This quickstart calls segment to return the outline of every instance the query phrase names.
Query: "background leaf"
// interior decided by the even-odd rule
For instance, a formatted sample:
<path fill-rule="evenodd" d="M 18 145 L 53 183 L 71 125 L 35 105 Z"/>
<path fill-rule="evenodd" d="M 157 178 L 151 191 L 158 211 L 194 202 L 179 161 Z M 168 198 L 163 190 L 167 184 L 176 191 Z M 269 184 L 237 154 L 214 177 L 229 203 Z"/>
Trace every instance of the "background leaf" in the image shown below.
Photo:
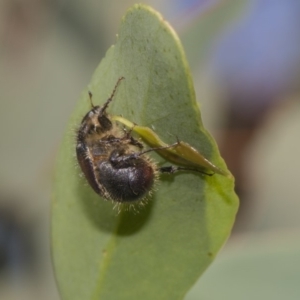
<path fill-rule="evenodd" d="M 57 161 L 53 202 L 52 232 L 53 258 L 58 285 L 63 299 L 181 299 L 214 258 L 216 254 L 229 235 L 233 224 L 239 201 L 233 191 L 233 180 L 217 175 L 210 177 L 188 172 L 172 175 L 163 175 L 151 201 L 138 215 L 131 212 L 119 214 L 112 209 L 113 205 L 97 196 L 81 177 L 79 169 L 76 165 L 74 133 L 83 116 L 90 108 L 87 91 L 91 90 L 95 104 L 101 104 L 109 97 L 118 78 L 123 75 L 126 79 L 121 83 L 114 100 L 109 108 L 110 114 L 121 114 L 128 119 L 141 125 L 151 127 L 166 143 L 172 143 L 178 138 L 189 143 L 215 164 L 226 169 L 213 140 L 203 127 L 195 98 L 193 85 L 181 45 L 176 35 L 162 17 L 150 8 L 140 5 L 136 5 L 127 12 L 122 22 L 118 39 L 115 46 L 111 47 L 95 72 L 88 87 L 83 93 L 69 124 Z M 162 163 L 163 159 L 153 153 L 153 158 Z"/>

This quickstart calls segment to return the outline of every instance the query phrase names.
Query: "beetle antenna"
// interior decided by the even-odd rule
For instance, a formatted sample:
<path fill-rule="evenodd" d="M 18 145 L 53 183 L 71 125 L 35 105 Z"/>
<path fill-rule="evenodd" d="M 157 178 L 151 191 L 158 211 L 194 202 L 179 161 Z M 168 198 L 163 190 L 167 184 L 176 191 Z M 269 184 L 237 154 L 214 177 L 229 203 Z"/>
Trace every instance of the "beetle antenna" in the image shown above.
<path fill-rule="evenodd" d="M 121 81 L 121 80 L 126 79 L 123 76 L 119 78 L 115 86 L 111 95 L 104 104 L 101 109 L 100 114 L 103 114 L 107 108 L 109 104 L 112 100 L 114 96 L 118 86 Z"/>
<path fill-rule="evenodd" d="M 92 108 L 96 107 L 95 106 L 93 103 L 92 98 L 92 93 L 90 91 L 88 92 L 89 96 L 90 103 Z"/>

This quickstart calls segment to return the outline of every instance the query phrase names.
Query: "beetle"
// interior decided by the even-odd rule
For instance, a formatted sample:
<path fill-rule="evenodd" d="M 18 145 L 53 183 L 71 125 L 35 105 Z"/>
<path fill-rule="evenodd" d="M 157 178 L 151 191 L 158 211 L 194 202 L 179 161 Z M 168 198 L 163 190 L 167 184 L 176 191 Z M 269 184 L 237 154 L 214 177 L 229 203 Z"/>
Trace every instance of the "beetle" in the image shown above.
<path fill-rule="evenodd" d="M 197 171 L 209 175 L 213 175 L 213 173 L 207 173 L 197 167 L 193 161 L 188 159 L 184 166 L 171 166 L 159 167 L 147 154 L 152 151 L 157 151 L 168 158 L 168 154 L 176 162 L 183 162 L 182 153 L 186 156 L 186 152 L 193 155 L 199 153 L 193 148 L 189 144 L 178 141 L 171 145 L 164 144 L 151 129 L 147 129 L 149 140 L 154 136 L 159 140 L 154 147 L 144 150 L 144 144 L 132 136 L 132 132 L 136 125 L 127 121 L 133 126 L 126 132 L 117 121 L 120 121 L 126 124 L 123 117 L 115 118 L 107 114 L 107 109 L 115 94 L 118 86 L 125 77 L 120 77 L 117 82 L 110 96 L 102 106 L 94 105 L 92 99 L 92 93 L 88 92 L 92 108 L 86 114 L 83 118 L 77 132 L 76 143 L 76 153 L 78 162 L 86 179 L 95 192 L 107 200 L 110 200 L 118 204 L 130 204 L 145 200 L 151 194 L 160 173 L 167 173 L 172 174 L 180 170 L 186 170 Z M 221 170 L 208 161 L 204 159 L 217 169 L 212 171 Z M 138 126 L 135 128 L 147 128 Z"/>

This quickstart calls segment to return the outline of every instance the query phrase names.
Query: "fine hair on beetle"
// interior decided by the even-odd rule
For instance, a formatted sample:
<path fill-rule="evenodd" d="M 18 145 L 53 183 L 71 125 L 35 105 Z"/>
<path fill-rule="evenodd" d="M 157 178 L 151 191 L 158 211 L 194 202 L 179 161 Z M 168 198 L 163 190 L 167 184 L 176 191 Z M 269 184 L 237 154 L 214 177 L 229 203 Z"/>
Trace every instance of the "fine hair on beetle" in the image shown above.
<path fill-rule="evenodd" d="M 177 142 L 169 146 L 145 149 L 143 143 L 133 137 L 131 133 L 133 128 L 126 130 L 120 126 L 117 122 L 112 120 L 106 111 L 110 103 L 113 99 L 119 85 L 125 77 L 120 77 L 117 81 L 113 90 L 110 96 L 102 106 L 94 105 L 92 99 L 92 93 L 88 92 L 92 108 L 86 114 L 83 118 L 77 132 L 76 141 L 76 153 L 78 162 L 87 181 L 95 192 L 105 199 L 113 202 L 116 208 L 135 209 L 136 205 L 141 206 L 146 204 L 152 193 L 158 180 L 160 173 L 167 173 L 172 174 L 179 170 L 192 170 L 189 168 L 175 166 L 159 167 L 147 154 L 152 151 L 160 150 L 176 146 L 180 142 Z"/>

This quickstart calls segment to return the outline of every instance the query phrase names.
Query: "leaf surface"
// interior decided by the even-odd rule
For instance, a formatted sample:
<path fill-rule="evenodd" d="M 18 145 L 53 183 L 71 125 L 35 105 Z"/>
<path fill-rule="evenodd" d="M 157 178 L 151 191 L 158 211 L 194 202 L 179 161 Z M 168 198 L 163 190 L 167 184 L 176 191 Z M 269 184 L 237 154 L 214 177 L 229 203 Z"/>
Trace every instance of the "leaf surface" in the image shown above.
<path fill-rule="evenodd" d="M 151 201 L 139 213 L 125 212 L 118 214 L 111 203 L 102 199 L 85 183 L 76 164 L 74 131 L 79 125 L 86 112 L 90 110 L 88 91 L 92 91 L 94 104 L 102 105 L 110 95 L 119 77 L 124 77 L 108 110 L 110 114 L 123 116 L 127 119 L 140 125 L 151 127 L 165 143 L 173 144 L 177 137 L 193 146 L 218 167 L 227 170 L 214 142 L 202 124 L 199 110 L 197 105 L 192 81 L 183 50 L 177 36 L 161 16 L 150 8 L 142 5 L 135 5 L 127 13 L 122 21 L 116 44 L 110 48 L 93 75 L 90 83 L 83 93 L 69 123 L 57 160 L 52 212 L 52 239 L 54 267 L 62 300 L 103 299 L 181 299 L 213 260 L 219 250 L 229 236 L 238 206 L 238 200 L 233 191 L 233 179 L 221 175 L 207 176 L 190 172 L 183 172 L 172 175 L 162 174 Z M 171 165 L 155 153 L 150 155 L 161 165 Z"/>

